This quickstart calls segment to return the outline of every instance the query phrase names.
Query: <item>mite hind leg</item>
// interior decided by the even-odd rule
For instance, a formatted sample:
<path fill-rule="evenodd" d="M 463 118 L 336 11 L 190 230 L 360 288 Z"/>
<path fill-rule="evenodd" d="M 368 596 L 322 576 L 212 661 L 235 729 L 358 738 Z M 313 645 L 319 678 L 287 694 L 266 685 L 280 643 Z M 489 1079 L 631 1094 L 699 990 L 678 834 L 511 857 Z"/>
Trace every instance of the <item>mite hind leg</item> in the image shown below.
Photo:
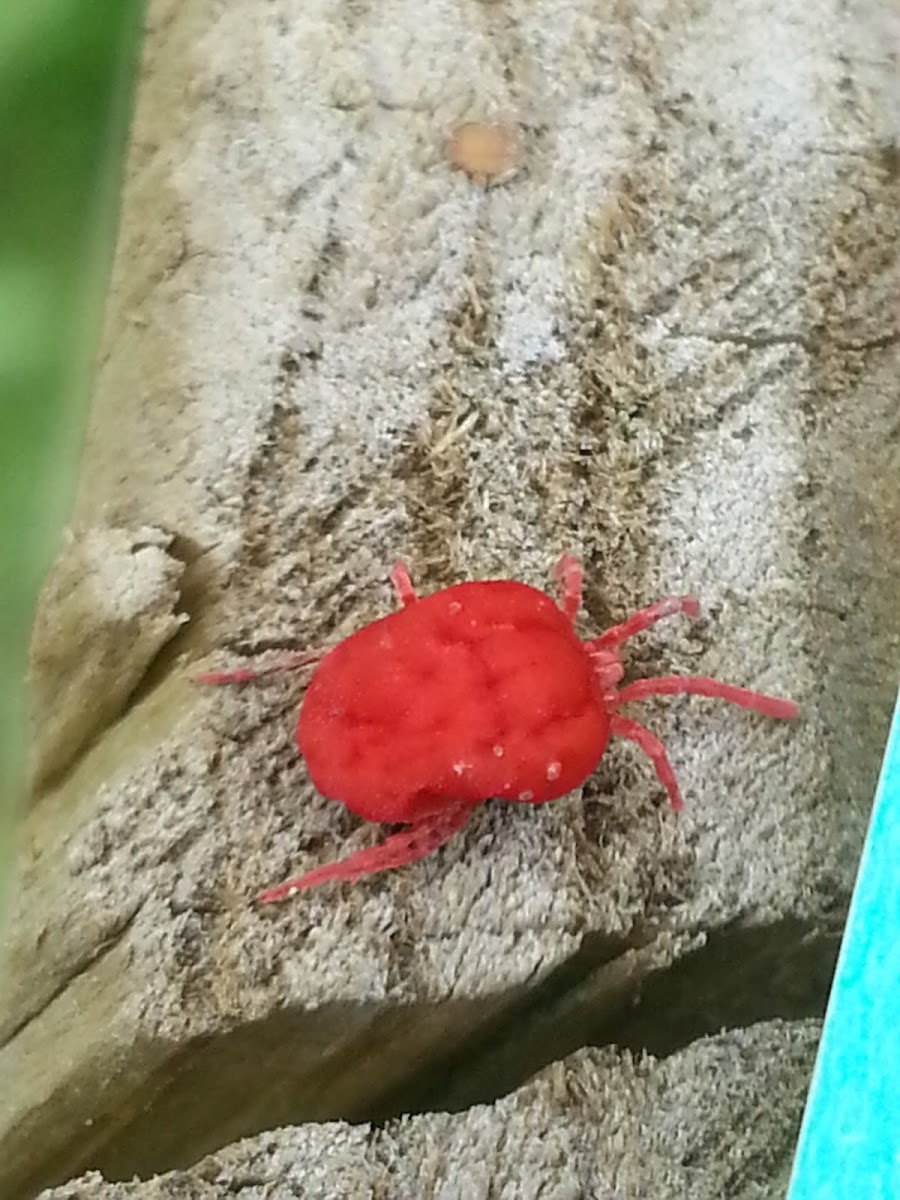
<path fill-rule="evenodd" d="M 297 652 L 285 655 L 268 663 L 240 668 L 231 671 L 203 673 L 195 677 L 194 682 L 207 685 L 218 685 L 250 682 L 269 674 L 281 671 L 300 669 L 317 664 L 325 655 L 330 647 L 313 652 Z"/>
<path fill-rule="evenodd" d="M 398 560 L 390 573 L 390 580 L 393 586 L 398 600 L 404 608 L 416 602 L 418 598 L 410 578 L 408 570 L 403 560 Z"/>
<path fill-rule="evenodd" d="M 398 868 L 429 856 L 443 845 L 468 822 L 473 808 L 468 805 L 459 805 L 424 818 L 373 847 L 358 851 L 347 858 L 315 868 L 303 876 L 285 882 L 265 890 L 257 896 L 257 903 L 266 904 L 287 899 L 303 890 L 321 885 L 326 882 L 343 880 L 353 882 L 364 876 Z"/>
<path fill-rule="evenodd" d="M 574 623 L 582 603 L 583 591 L 583 569 L 578 559 L 570 553 L 566 552 L 562 554 L 554 567 L 553 572 L 554 578 L 563 588 L 562 609 L 570 621 Z"/>

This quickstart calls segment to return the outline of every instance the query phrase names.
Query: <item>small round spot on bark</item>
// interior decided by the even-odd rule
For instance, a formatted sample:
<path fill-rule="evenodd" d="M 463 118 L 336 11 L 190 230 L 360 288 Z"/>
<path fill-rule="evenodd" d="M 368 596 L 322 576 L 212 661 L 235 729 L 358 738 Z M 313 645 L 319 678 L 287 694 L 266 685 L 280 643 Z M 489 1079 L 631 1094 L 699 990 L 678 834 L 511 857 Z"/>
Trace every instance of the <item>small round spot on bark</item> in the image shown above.
<path fill-rule="evenodd" d="M 450 135 L 448 146 L 448 156 L 452 164 L 475 180 L 484 183 L 502 181 L 511 177 L 520 164 L 522 155 L 522 140 L 519 130 L 513 125 L 504 123 L 488 124 L 480 122 L 466 122 L 456 127 Z"/>

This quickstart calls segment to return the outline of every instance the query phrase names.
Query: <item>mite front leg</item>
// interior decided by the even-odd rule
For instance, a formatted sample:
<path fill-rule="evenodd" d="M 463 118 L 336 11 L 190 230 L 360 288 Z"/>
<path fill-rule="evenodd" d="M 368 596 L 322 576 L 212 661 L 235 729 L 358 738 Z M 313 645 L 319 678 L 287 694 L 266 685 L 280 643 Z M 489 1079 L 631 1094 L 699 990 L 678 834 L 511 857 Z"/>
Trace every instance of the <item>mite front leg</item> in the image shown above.
<path fill-rule="evenodd" d="M 617 694 L 617 706 L 658 695 L 693 694 L 726 701 L 741 707 L 753 710 L 777 719 L 790 720 L 797 717 L 800 707 L 794 702 L 721 682 L 710 677 L 673 675 L 664 677 L 640 679 L 619 690 Z"/>
<path fill-rule="evenodd" d="M 692 618 L 697 618 L 700 613 L 699 601 L 694 597 L 688 595 L 666 597 L 639 611 L 625 621 L 609 629 L 602 634 L 586 643 L 589 648 L 604 648 L 613 645 L 618 645 L 650 627 L 665 617 L 681 612 Z"/>
<path fill-rule="evenodd" d="M 616 714 L 611 717 L 611 733 L 632 741 L 637 744 L 652 761 L 659 779 L 667 793 L 673 810 L 680 811 L 684 806 L 675 774 L 663 745 L 658 738 L 647 729 L 634 720 Z"/>
<path fill-rule="evenodd" d="M 600 649 L 594 647 L 587 650 L 606 706 L 611 712 L 618 704 L 618 685 L 623 677 L 624 672 L 619 653 L 618 648 Z"/>

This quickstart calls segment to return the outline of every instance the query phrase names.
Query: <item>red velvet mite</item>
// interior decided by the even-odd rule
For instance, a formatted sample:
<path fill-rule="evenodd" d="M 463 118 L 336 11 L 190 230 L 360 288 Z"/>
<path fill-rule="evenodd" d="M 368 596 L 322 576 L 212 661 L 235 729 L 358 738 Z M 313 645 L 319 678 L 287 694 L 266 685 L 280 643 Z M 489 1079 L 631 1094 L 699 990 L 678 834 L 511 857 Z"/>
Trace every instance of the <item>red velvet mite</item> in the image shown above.
<path fill-rule="evenodd" d="M 582 784 L 595 771 L 612 734 L 635 741 L 649 756 L 675 810 L 683 807 L 678 786 L 664 747 L 651 732 L 619 711 L 623 705 L 657 694 L 693 693 L 720 699 L 784 720 L 797 716 L 797 704 L 702 677 L 667 676 L 640 680 L 622 688 L 621 643 L 670 614 L 699 615 L 699 603 L 691 596 L 667 597 L 584 643 L 573 630 L 582 595 L 582 569 L 575 557 L 564 553 L 553 572 L 564 590 L 561 607 L 546 593 L 516 581 L 460 582 L 419 600 L 401 562 L 390 575 L 402 608 L 372 622 L 322 654 L 294 655 L 263 668 L 203 675 L 203 683 L 245 682 L 267 672 L 317 663 L 298 716 L 297 742 L 317 790 L 369 821 L 408 826 L 379 844 L 260 893 L 259 902 L 276 901 L 330 880 L 351 880 L 427 857 L 465 825 L 473 809 L 490 798 L 537 805 L 561 797 Z"/>

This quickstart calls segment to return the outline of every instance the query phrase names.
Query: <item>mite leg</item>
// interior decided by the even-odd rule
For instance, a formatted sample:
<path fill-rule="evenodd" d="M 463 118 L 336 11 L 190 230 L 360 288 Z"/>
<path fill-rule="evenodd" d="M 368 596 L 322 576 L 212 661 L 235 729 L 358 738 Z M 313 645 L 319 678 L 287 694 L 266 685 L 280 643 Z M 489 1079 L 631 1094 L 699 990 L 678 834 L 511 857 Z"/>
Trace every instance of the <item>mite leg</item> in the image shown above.
<path fill-rule="evenodd" d="M 286 670 L 293 670 L 318 663 L 325 656 L 329 648 L 313 652 L 298 652 L 286 655 L 267 664 L 263 664 L 253 667 L 246 667 L 226 672 L 211 672 L 196 676 L 194 681 L 203 684 L 216 685 L 249 682 L 271 673 Z"/>
<path fill-rule="evenodd" d="M 663 745 L 656 736 L 636 721 L 614 714 L 611 720 L 611 732 L 634 742 L 646 753 L 653 763 L 658 777 L 667 792 L 672 808 L 676 811 L 683 809 L 683 803 L 675 774 Z"/>
<path fill-rule="evenodd" d="M 595 674 L 599 683 L 606 706 L 610 709 L 616 708 L 618 701 L 617 687 L 624 675 L 624 669 L 621 662 L 618 648 L 614 646 L 610 648 L 589 648 L 589 654 Z"/>
<path fill-rule="evenodd" d="M 257 898 L 259 903 L 269 903 L 292 897 L 298 892 L 332 880 L 355 881 L 363 876 L 400 867 L 429 856 L 466 825 L 473 807 L 465 805 L 432 815 L 393 835 L 377 846 L 358 851 L 345 859 L 319 867 L 298 878 L 275 886 L 260 893 Z"/>
<path fill-rule="evenodd" d="M 398 560 L 391 572 L 390 579 L 400 604 L 404 607 L 411 605 L 418 599 L 409 575 L 407 567 L 402 560 Z"/>
<path fill-rule="evenodd" d="M 583 583 L 583 569 L 578 559 L 567 551 L 559 559 L 553 568 L 553 575 L 556 581 L 563 586 L 563 611 L 570 621 L 574 622 L 582 603 Z"/>
<path fill-rule="evenodd" d="M 699 602 L 695 597 L 689 595 L 666 597 L 641 610 L 625 621 L 609 629 L 602 634 L 586 643 L 587 647 L 601 648 L 612 645 L 617 645 L 649 628 L 661 619 L 680 612 L 692 618 L 698 617 L 700 612 Z"/>
<path fill-rule="evenodd" d="M 625 686 L 617 694 L 616 706 L 640 700 L 653 695 L 695 694 L 727 701 L 777 719 L 794 719 L 798 714 L 798 705 L 794 702 L 727 684 L 708 677 L 673 676 L 642 679 Z"/>

